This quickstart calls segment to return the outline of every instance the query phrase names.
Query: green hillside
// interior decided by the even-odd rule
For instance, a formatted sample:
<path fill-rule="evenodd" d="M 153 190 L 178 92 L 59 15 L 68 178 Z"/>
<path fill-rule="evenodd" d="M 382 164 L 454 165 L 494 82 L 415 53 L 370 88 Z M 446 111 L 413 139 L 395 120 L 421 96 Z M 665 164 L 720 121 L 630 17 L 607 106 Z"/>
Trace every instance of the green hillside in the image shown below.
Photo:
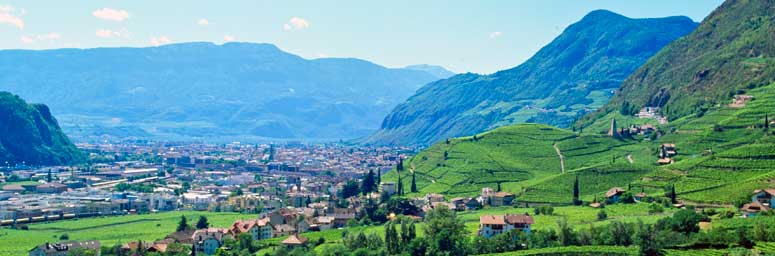
<path fill-rule="evenodd" d="M 18 96 L 5 92 L 0 92 L 0 163 L 16 164 L 21 163 L 31 164 L 54 165 L 76 162 L 83 160 L 83 155 L 70 141 L 60 128 L 56 120 L 51 114 L 47 106 L 40 104 L 28 104 Z"/>
<path fill-rule="evenodd" d="M 775 41 L 772 36 L 775 32 L 775 2 L 768 0 L 749 0 L 747 1 L 726 1 L 703 21 L 697 29 L 688 35 L 666 46 L 624 81 L 621 88 L 606 106 L 597 113 L 586 117 L 579 125 L 586 126 L 611 112 L 624 110 L 624 113 L 633 113 L 642 107 L 661 107 L 660 112 L 671 121 L 687 115 L 702 113 L 721 103 L 726 103 L 734 95 L 744 93 L 748 90 L 767 85 L 775 81 Z"/>
<path fill-rule="evenodd" d="M 675 184 L 679 198 L 688 202 L 712 204 L 731 204 L 747 198 L 754 189 L 775 186 L 775 125 L 770 129 L 765 129 L 765 115 L 775 107 L 775 83 L 748 92 L 756 98 L 741 109 L 722 105 L 710 109 L 702 116 L 693 115 L 657 127 L 663 134 L 653 141 L 641 134 L 623 140 L 600 134 L 604 125 L 591 126 L 581 133 L 535 124 L 526 124 L 503 127 L 472 137 L 465 137 L 435 144 L 407 161 L 408 169 L 415 167 L 419 195 L 433 192 L 456 196 L 474 196 L 484 187 L 496 188 L 499 182 L 503 191 L 515 193 L 519 201 L 563 204 L 572 202 L 572 188 L 575 177 L 579 177 L 582 200 L 590 201 L 615 186 L 662 195 L 665 187 Z M 678 153 L 673 164 L 661 166 L 656 164 L 658 148 L 663 142 L 676 144 Z M 611 113 L 600 120 L 617 119 L 620 127 L 654 121 L 622 116 L 618 113 Z M 409 188 L 411 180 L 410 172 L 403 172 L 404 188 Z M 554 144 L 564 157 L 566 174 L 562 174 L 561 161 Z M 396 172 L 386 175 L 387 180 L 397 180 Z"/>

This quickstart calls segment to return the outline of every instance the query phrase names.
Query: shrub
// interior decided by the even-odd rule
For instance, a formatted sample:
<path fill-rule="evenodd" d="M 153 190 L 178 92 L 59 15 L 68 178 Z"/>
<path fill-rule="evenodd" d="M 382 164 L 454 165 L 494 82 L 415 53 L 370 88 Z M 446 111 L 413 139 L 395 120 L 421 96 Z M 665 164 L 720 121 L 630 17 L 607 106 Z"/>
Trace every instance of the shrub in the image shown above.
<path fill-rule="evenodd" d="M 601 209 L 597 214 L 597 219 L 600 220 L 604 220 L 608 218 L 606 217 L 608 217 L 606 212 L 604 212 L 606 211 Z"/>

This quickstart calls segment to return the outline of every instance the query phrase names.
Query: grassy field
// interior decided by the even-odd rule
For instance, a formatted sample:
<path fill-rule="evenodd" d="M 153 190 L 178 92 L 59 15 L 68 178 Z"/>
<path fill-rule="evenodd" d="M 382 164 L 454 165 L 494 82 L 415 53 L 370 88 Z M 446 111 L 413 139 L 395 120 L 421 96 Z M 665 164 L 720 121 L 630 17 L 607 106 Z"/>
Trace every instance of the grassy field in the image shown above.
<path fill-rule="evenodd" d="M 26 255 L 28 250 L 39 244 L 59 241 L 60 235 L 67 234 L 71 240 L 98 240 L 105 246 L 111 246 L 116 244 L 139 240 L 151 241 L 163 238 L 167 235 L 175 231 L 181 215 L 187 216 L 190 224 L 195 224 L 200 215 L 206 216 L 213 227 L 229 227 L 235 220 L 242 219 L 257 218 L 257 215 L 248 215 L 232 213 L 188 212 L 168 212 L 155 214 L 133 215 L 81 219 L 60 221 L 48 223 L 33 224 L 29 225 L 29 230 L 17 230 L 6 228 L 0 229 L 0 255 Z"/>

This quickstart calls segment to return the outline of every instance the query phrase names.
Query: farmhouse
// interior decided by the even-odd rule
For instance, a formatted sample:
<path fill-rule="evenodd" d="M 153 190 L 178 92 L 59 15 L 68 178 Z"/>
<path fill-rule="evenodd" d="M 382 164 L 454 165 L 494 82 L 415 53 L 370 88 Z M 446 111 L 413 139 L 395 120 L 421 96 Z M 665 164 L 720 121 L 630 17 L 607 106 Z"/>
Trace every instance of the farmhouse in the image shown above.
<path fill-rule="evenodd" d="M 308 240 L 308 238 L 300 236 L 298 234 L 294 234 L 282 241 L 282 244 L 290 248 L 300 247 L 305 246 Z"/>
<path fill-rule="evenodd" d="M 772 210 L 771 209 L 771 208 L 762 204 L 761 202 L 755 201 L 756 202 L 749 203 L 742 206 L 741 209 L 742 212 L 744 217 L 752 217 L 757 216 L 759 212 Z"/>
<path fill-rule="evenodd" d="M 530 233 L 530 227 L 534 222 L 532 216 L 525 214 L 507 214 L 505 215 L 486 215 L 480 216 L 480 222 L 479 235 L 487 238 L 491 238 L 500 234 L 506 233 L 514 229 L 522 230 L 523 232 Z"/>
<path fill-rule="evenodd" d="M 269 222 L 268 218 L 257 220 L 243 220 L 237 221 L 233 223 L 229 230 L 234 236 L 244 233 L 250 234 L 253 240 L 260 240 L 265 239 L 272 238 L 273 234 L 273 229 Z"/>
<path fill-rule="evenodd" d="M 216 250 L 222 245 L 225 238 L 232 237 L 228 229 L 216 228 L 209 228 L 207 229 L 202 229 L 195 231 L 192 237 L 193 241 L 193 249 L 194 255 L 211 255 L 215 254 Z"/>
<path fill-rule="evenodd" d="M 622 194 L 624 194 L 624 192 L 627 192 L 623 189 L 618 187 L 616 187 L 609 189 L 606 193 L 606 197 L 609 202 L 615 203 L 619 201 Z"/>
<path fill-rule="evenodd" d="M 379 187 L 379 191 L 382 193 L 387 193 L 385 194 L 391 195 L 395 194 L 397 190 L 397 187 L 395 182 L 382 182 Z"/>
<path fill-rule="evenodd" d="M 63 256 L 68 255 L 72 251 L 78 249 L 92 250 L 96 252 L 96 255 L 100 255 L 100 242 L 95 240 L 88 241 L 69 241 L 57 243 L 46 243 L 35 247 L 30 250 L 29 253 L 30 256 Z"/>
<path fill-rule="evenodd" d="M 752 198 L 752 202 L 759 202 L 763 205 L 768 207 L 772 207 L 775 203 L 775 188 L 771 188 L 769 189 L 755 190 Z"/>

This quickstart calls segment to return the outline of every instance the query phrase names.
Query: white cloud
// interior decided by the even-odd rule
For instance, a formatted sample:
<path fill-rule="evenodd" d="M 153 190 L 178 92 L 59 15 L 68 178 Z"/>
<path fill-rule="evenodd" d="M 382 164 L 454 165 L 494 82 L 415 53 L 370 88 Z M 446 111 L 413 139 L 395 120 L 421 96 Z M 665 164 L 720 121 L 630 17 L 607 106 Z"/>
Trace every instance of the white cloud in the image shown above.
<path fill-rule="evenodd" d="M 22 43 L 27 44 L 31 44 L 35 42 L 35 39 L 27 35 L 22 35 L 20 39 Z"/>
<path fill-rule="evenodd" d="M 21 30 L 23 30 L 25 25 L 24 21 L 17 15 L 14 14 L 15 9 L 11 6 L 7 5 L 0 5 L 0 24 L 9 24 L 14 26 Z M 27 12 L 25 11 L 21 13 L 21 17 L 22 16 Z"/>
<path fill-rule="evenodd" d="M 326 58 L 329 56 L 323 53 L 319 53 L 315 56 L 317 56 L 317 58 Z"/>
<path fill-rule="evenodd" d="M 124 10 L 117 10 L 109 8 L 103 8 L 101 9 L 95 10 L 95 11 L 91 13 L 96 17 L 102 19 L 116 21 L 123 21 L 129 18 L 129 16 L 130 16 L 128 12 Z"/>
<path fill-rule="evenodd" d="M 491 33 L 490 32 L 489 37 L 490 39 L 494 39 L 499 37 L 502 36 L 503 33 L 499 31 L 496 31 Z"/>
<path fill-rule="evenodd" d="M 289 22 L 283 25 L 283 29 L 287 31 L 294 30 L 300 30 L 309 28 L 310 24 L 308 21 L 302 18 L 296 17 L 292 17 L 289 21 Z"/>
<path fill-rule="evenodd" d="M 0 5 L 0 12 L 9 13 L 9 12 L 13 12 L 14 10 L 14 8 L 12 6 L 8 5 Z"/>
<path fill-rule="evenodd" d="M 61 39 L 61 34 L 59 33 L 54 32 L 50 33 L 37 35 L 37 39 L 42 41 L 43 40 L 56 40 Z"/>
<path fill-rule="evenodd" d="M 158 37 L 152 37 L 150 40 L 151 44 L 155 46 L 159 46 L 164 44 L 168 44 L 172 42 L 171 41 L 167 36 L 160 36 Z"/>
<path fill-rule="evenodd" d="M 95 35 L 98 37 L 105 38 L 118 37 L 129 38 L 129 32 L 125 29 L 123 29 L 119 31 L 115 31 L 107 29 L 100 29 L 96 30 Z"/>
<path fill-rule="evenodd" d="M 235 39 L 237 38 L 231 35 L 225 35 L 223 39 L 224 39 L 225 42 L 229 42 L 237 40 Z"/>
<path fill-rule="evenodd" d="M 52 32 L 50 33 L 42 34 L 34 35 L 36 34 L 31 34 L 23 35 L 20 39 L 22 43 L 27 44 L 31 44 L 35 43 L 39 41 L 55 41 L 61 39 L 61 34 L 56 32 Z"/>
<path fill-rule="evenodd" d="M 198 20 L 197 24 L 203 26 L 208 26 L 210 24 L 209 20 L 205 19 L 202 19 Z"/>

